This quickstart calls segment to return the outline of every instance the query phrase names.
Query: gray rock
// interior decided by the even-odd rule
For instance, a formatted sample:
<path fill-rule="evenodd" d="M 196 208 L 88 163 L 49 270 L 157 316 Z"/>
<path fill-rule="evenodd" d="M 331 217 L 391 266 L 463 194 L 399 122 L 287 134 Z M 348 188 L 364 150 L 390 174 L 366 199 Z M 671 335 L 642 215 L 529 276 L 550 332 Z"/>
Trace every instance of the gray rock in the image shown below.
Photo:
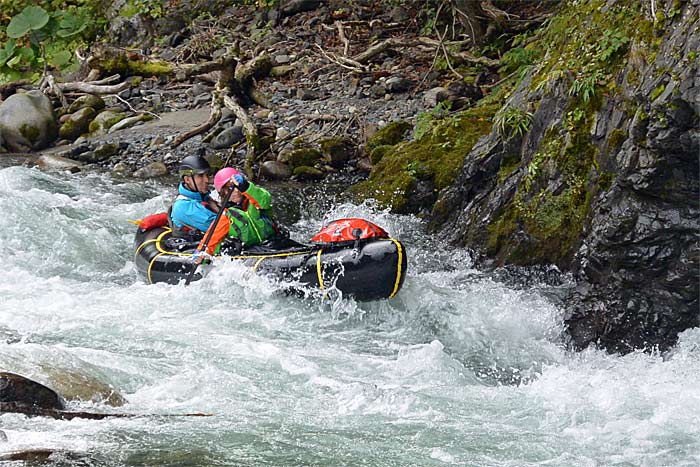
<path fill-rule="evenodd" d="M 224 149 L 232 146 L 243 139 L 244 137 L 242 125 L 238 120 L 234 125 L 225 129 L 215 136 L 210 142 L 210 146 L 215 149 Z"/>
<path fill-rule="evenodd" d="M 290 178 L 292 174 L 290 167 L 286 164 L 278 161 L 266 161 L 261 164 L 260 170 L 262 175 L 270 179 L 277 180 L 284 180 Z"/>
<path fill-rule="evenodd" d="M 145 179 L 160 177 L 168 174 L 168 170 L 166 166 L 161 162 L 152 162 L 146 166 L 134 172 L 133 177 Z"/>
<path fill-rule="evenodd" d="M 13 95 L 0 104 L 0 133 L 4 142 L 4 146 L 11 151 L 20 152 L 26 152 L 45 148 L 58 137 L 58 126 L 51 102 L 44 94 L 37 90 L 33 90 L 25 93 Z"/>

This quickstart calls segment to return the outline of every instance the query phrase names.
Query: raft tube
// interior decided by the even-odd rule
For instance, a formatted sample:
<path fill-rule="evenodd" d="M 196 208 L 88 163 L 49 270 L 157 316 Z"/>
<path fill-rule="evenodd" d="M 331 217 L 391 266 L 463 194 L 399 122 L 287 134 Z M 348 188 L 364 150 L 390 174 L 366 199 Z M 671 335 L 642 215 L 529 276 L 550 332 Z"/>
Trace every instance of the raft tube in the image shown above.
<path fill-rule="evenodd" d="M 333 287 L 341 291 L 344 296 L 350 296 L 362 301 L 393 298 L 401 288 L 405 277 L 407 262 L 405 249 L 401 242 L 392 238 L 381 238 L 344 246 L 326 245 L 305 245 L 292 242 L 295 246 L 284 249 L 275 249 L 256 247 L 254 251 L 244 251 L 238 255 L 224 257 L 241 262 L 256 272 L 323 290 Z M 173 239 L 169 227 L 157 227 L 149 230 L 138 229 L 135 238 L 135 263 L 140 276 L 149 283 L 162 282 L 176 284 L 186 279 L 194 266 L 191 257 L 196 245 L 182 242 L 178 248 L 174 247 L 180 239 Z M 191 280 L 199 280 L 204 276 L 199 267 Z"/>

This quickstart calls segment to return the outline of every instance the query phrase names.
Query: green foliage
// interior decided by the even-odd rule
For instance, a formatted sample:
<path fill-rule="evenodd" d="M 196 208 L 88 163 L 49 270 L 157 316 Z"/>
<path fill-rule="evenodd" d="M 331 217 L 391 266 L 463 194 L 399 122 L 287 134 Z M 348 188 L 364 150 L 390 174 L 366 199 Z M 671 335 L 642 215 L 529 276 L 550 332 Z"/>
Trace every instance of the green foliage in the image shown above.
<path fill-rule="evenodd" d="M 47 67 L 53 67 L 62 70 L 69 70 L 75 68 L 77 64 L 73 57 L 73 51 L 91 37 L 94 32 L 94 22 L 89 18 L 94 14 L 88 0 L 79 0 L 72 2 L 53 0 L 44 0 L 35 5 L 24 7 L 20 12 L 15 0 L 11 0 L 0 8 L 0 18 L 13 14 L 6 29 L 0 33 L 0 53 L 0 83 L 21 78 L 28 78 L 35 80 L 40 76 L 39 71 Z"/>
<path fill-rule="evenodd" d="M 41 29 L 46 26 L 49 20 L 49 15 L 43 8 L 36 6 L 27 6 L 21 13 L 12 18 L 7 28 L 6 33 L 10 38 L 16 39 L 21 37 L 28 33 L 32 33 Z M 30 34 L 30 40 L 37 36 Z"/>
<path fill-rule="evenodd" d="M 505 107 L 497 112 L 494 118 L 494 124 L 500 135 L 507 136 L 511 136 L 513 135 L 522 136 L 528 131 L 533 119 L 533 114 L 524 110 L 512 107 Z"/>
<path fill-rule="evenodd" d="M 585 102 L 592 100 L 595 96 L 598 89 L 611 82 L 614 75 L 625 62 L 625 56 L 632 42 L 639 39 L 651 28 L 649 20 L 645 19 L 638 6 L 632 3 L 618 2 L 608 8 L 603 1 L 597 0 L 571 2 L 560 14 L 552 18 L 538 35 L 536 42 L 539 48 L 543 50 L 545 59 L 539 64 L 533 79 L 533 87 L 537 90 L 545 89 L 547 82 L 554 82 L 573 75 L 574 79 L 569 91 L 570 95 L 579 97 Z"/>
<path fill-rule="evenodd" d="M 500 61 L 501 65 L 499 72 L 502 76 L 509 75 L 510 73 L 517 72 L 524 68 L 529 70 L 536 57 L 536 53 L 534 51 L 519 47 L 514 47 L 504 54 Z"/>
<path fill-rule="evenodd" d="M 164 4 L 163 0 L 128 0 L 126 5 L 120 10 L 120 14 L 125 17 L 130 18 L 136 16 L 149 17 L 147 18 L 157 19 L 164 16 Z"/>
<path fill-rule="evenodd" d="M 443 119 L 449 112 L 451 105 L 452 104 L 447 101 L 437 103 L 436 107 L 428 111 L 420 112 L 416 117 L 416 122 L 414 130 L 414 139 L 421 139 L 434 127 L 436 123 Z"/>

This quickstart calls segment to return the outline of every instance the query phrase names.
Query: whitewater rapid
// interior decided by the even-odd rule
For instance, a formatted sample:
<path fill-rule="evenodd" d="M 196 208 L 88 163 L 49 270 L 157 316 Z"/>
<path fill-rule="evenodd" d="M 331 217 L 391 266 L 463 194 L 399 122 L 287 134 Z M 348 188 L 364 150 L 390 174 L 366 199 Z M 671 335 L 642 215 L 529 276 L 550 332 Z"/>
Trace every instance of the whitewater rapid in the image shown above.
<path fill-rule="evenodd" d="M 0 370 L 18 373 L 56 388 L 80 387 L 82 395 L 68 400 L 70 409 L 137 415 L 129 418 L 63 421 L 8 413 L 0 414 L 0 455 L 27 449 L 54 449 L 53 465 L 443 466 L 700 466 L 700 331 L 694 328 L 682 334 L 678 345 L 669 353 L 639 352 L 619 357 L 592 348 L 576 354 L 567 350 L 563 311 L 548 298 L 553 286 L 512 287 L 473 268 L 469 252 L 445 247 L 425 232 L 419 219 L 378 210 L 371 202 L 357 205 L 304 188 L 271 187 L 296 239 L 307 240 L 326 218 L 367 217 L 406 244 L 410 268 L 403 288 L 393 300 L 362 303 L 345 298 L 285 296 L 285 286 L 235 264 L 220 264 L 208 278 L 190 285 L 143 284 L 133 265 L 133 220 L 166 209 L 174 194 L 174 184 L 116 179 L 104 174 L 51 173 L 20 166 L 0 167 Z M 88 386 L 97 383 L 115 390 L 127 403 L 112 408 Z M 202 417 L 176 416 L 190 413 L 210 415 Z"/>

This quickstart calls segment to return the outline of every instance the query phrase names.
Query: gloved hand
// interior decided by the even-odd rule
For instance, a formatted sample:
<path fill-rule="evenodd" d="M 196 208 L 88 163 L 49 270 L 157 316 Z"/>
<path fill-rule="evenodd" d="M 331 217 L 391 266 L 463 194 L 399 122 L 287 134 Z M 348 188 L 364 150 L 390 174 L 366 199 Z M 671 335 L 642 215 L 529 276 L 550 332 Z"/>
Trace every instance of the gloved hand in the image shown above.
<path fill-rule="evenodd" d="M 191 260 L 193 263 L 197 264 L 201 264 L 205 259 L 210 260 L 212 257 L 205 251 L 196 250 L 192 255 Z"/>
<path fill-rule="evenodd" d="M 242 174 L 238 173 L 240 174 L 236 174 L 232 177 L 234 181 L 234 184 L 238 187 L 239 191 L 243 192 L 246 191 L 249 185 L 245 178 Z"/>

